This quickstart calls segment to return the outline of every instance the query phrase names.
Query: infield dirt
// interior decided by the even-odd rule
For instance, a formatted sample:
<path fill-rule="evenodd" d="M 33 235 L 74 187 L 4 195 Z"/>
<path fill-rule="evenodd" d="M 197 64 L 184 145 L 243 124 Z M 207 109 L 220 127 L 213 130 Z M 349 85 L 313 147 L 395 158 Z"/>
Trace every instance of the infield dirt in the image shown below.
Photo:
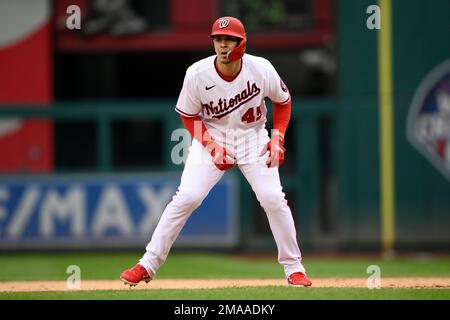
<path fill-rule="evenodd" d="M 273 286 L 287 286 L 285 279 L 182 279 L 156 279 L 147 284 L 143 282 L 131 290 L 183 289 L 202 289 L 215 288 L 238 287 Z M 67 285 L 66 281 L 12 281 L 0 282 L 0 292 L 34 292 L 57 291 L 92 290 L 130 290 L 129 286 L 124 284 L 119 280 L 85 280 L 80 282 L 80 289 L 69 289 Z M 450 288 L 450 278 L 381 278 L 381 288 L 412 288 L 423 289 Z M 322 279 L 313 279 L 313 287 L 318 288 L 367 288 L 367 278 L 324 278 Z"/>

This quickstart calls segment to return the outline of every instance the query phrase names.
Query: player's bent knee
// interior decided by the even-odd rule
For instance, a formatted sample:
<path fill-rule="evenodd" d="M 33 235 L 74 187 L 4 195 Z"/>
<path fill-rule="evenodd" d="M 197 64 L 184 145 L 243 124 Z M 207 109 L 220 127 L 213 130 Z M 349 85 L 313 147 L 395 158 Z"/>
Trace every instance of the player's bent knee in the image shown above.
<path fill-rule="evenodd" d="M 173 200 L 173 204 L 179 207 L 183 210 L 194 209 L 195 209 L 200 206 L 202 202 L 205 197 L 205 195 L 199 193 L 189 192 L 180 192 L 175 196 Z"/>
<path fill-rule="evenodd" d="M 282 192 L 270 191 L 266 192 L 263 192 L 265 193 L 259 195 L 260 202 L 262 207 L 264 208 L 266 212 L 270 212 L 279 211 L 283 209 L 286 204 L 286 201 Z"/>

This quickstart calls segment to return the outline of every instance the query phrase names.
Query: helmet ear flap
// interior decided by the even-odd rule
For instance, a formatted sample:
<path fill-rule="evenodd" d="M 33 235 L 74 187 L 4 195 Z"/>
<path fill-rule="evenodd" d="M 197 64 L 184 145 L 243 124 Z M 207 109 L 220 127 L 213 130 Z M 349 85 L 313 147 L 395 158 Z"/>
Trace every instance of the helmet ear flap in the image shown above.
<path fill-rule="evenodd" d="M 237 47 L 232 50 L 228 52 L 228 59 L 231 61 L 235 61 L 240 59 L 244 55 L 246 46 L 246 39 L 242 39 Z"/>

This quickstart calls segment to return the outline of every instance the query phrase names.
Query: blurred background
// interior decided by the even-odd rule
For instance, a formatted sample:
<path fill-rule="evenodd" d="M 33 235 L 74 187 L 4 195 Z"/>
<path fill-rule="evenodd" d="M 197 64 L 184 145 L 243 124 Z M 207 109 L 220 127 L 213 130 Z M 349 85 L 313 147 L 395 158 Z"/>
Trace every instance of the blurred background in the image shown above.
<path fill-rule="evenodd" d="M 392 79 L 393 125 L 394 249 L 399 252 L 424 251 L 450 253 L 450 148 L 446 145 L 450 137 L 450 2 L 446 0 L 392 0 L 392 76 L 380 74 L 379 29 L 368 29 L 368 7 L 378 2 L 362 0 L 196 0 L 0 0 L 0 251 L 35 249 L 144 249 L 163 210 L 177 188 L 183 166 L 170 160 L 188 134 L 175 134 L 182 125 L 174 108 L 187 67 L 196 61 L 214 53 L 209 35 L 212 22 L 219 16 L 232 15 L 242 20 L 248 32 L 247 52 L 270 60 L 291 91 L 293 112 L 286 139 L 287 161 L 280 171 L 285 192 L 296 222 L 301 249 L 307 253 L 354 252 L 378 252 L 382 245 L 380 166 L 380 134 L 384 129 L 380 117 L 380 77 Z M 265 214 L 239 170 L 227 173 L 188 222 L 174 248 L 234 250 L 245 252 L 276 250 Z"/>

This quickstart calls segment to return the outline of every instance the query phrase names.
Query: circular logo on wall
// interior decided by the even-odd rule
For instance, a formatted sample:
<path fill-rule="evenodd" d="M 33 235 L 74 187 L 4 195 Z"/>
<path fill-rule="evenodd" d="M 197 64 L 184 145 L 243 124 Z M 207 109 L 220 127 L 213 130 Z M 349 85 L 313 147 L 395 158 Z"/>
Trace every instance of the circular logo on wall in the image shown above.
<path fill-rule="evenodd" d="M 413 98 L 410 108 L 407 121 L 407 136 L 412 145 L 426 158 L 443 174 L 450 180 L 450 60 L 447 60 L 429 73 L 419 86 Z"/>

